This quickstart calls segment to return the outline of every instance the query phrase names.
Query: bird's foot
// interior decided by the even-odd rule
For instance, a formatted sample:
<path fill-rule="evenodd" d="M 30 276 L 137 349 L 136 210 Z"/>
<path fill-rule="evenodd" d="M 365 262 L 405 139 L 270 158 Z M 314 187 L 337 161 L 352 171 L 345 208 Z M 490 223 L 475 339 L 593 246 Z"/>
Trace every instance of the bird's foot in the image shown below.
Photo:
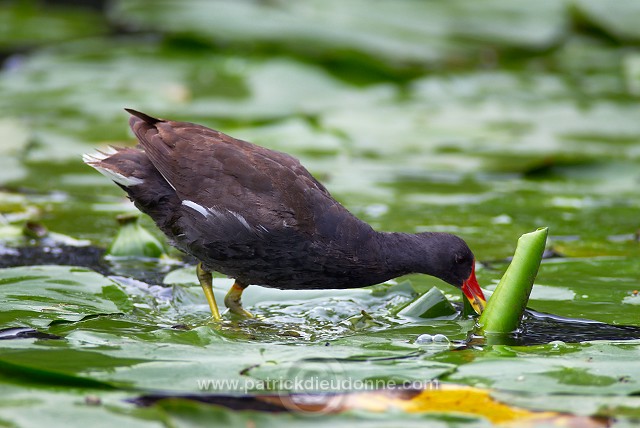
<path fill-rule="evenodd" d="M 242 307 L 241 296 L 243 292 L 246 287 L 242 285 L 236 281 L 226 295 L 224 301 L 225 305 L 231 313 L 247 318 L 254 318 L 253 314 L 246 310 Z"/>
<path fill-rule="evenodd" d="M 217 304 L 215 298 L 213 291 L 212 284 L 212 276 L 211 272 L 206 270 L 202 265 L 202 263 L 198 263 L 196 270 L 197 276 L 201 286 L 204 292 L 205 296 L 210 308 L 212 316 L 212 320 L 219 322 L 221 318 Z"/>

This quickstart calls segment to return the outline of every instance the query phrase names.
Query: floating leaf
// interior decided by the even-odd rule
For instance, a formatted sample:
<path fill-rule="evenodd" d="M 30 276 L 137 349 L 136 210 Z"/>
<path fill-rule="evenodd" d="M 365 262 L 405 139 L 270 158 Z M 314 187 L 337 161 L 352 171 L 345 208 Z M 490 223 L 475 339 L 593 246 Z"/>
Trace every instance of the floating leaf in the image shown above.
<path fill-rule="evenodd" d="M 81 37 L 104 35 L 108 31 L 106 23 L 99 13 L 79 8 L 62 7 L 54 4 L 43 4 L 36 1 L 27 0 L 25 1 L 8 1 L 0 4 L 0 46 L 4 49 L 11 47 L 23 48 L 42 43 L 51 43 Z"/>
<path fill-rule="evenodd" d="M 29 266 L 23 267 L 0 269 L 0 299 L 3 303 L 3 309 L 0 313 L 0 327 L 18 327 L 22 326 L 37 327 L 47 326 L 52 320 L 64 320 L 77 321 L 88 315 L 118 313 L 127 306 L 119 307 L 115 302 L 126 301 L 126 296 L 113 281 L 87 269 L 65 266 Z"/>
<path fill-rule="evenodd" d="M 392 0 L 377 1 L 374 9 L 364 0 L 357 0 L 345 3 L 338 0 L 309 1 L 304 3 L 249 3 L 226 0 L 209 2 L 187 1 L 178 3 L 166 2 L 150 12 L 142 0 L 121 0 L 115 3 L 114 15 L 127 24 L 159 29 L 158 23 L 163 22 L 162 30 L 179 34 L 197 34 L 215 41 L 273 45 L 277 45 L 299 53 L 333 57 L 346 56 L 345 52 L 358 52 L 353 58 L 370 57 L 389 66 L 400 67 L 446 59 L 464 61 L 464 56 L 471 57 L 483 44 L 530 49 L 544 49 L 556 43 L 567 29 L 568 12 L 563 2 L 543 1 L 532 3 L 514 3 L 487 0 L 480 6 L 463 1 L 437 2 L 396 2 Z"/>
<path fill-rule="evenodd" d="M 456 309 L 451 304 L 444 295 L 437 287 L 433 287 L 428 291 L 402 309 L 398 313 L 399 316 L 407 317 L 428 318 L 434 318 L 450 316 L 457 313 Z"/>
<path fill-rule="evenodd" d="M 619 39 L 623 40 L 640 41 L 640 30 L 637 23 L 640 18 L 640 5 L 635 0 L 622 0 L 616 1 L 610 4 L 606 4 L 597 0 L 575 0 L 575 6 L 593 23 L 609 34 Z"/>

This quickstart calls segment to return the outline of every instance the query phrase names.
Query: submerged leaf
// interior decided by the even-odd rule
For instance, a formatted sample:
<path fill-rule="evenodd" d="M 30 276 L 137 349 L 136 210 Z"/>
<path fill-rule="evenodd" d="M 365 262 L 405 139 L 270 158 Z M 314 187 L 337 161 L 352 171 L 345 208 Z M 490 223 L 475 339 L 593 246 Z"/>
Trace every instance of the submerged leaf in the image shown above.
<path fill-rule="evenodd" d="M 378 321 L 377 321 L 369 314 L 363 309 L 360 314 L 352 316 L 341 322 L 346 325 L 353 330 L 359 330 L 366 329 L 372 326 L 380 326 L 384 324 Z"/>

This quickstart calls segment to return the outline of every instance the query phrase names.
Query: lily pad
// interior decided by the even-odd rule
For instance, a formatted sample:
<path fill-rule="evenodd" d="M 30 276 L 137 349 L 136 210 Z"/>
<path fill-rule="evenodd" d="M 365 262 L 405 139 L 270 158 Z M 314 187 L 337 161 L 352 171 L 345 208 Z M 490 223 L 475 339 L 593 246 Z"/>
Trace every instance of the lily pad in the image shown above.
<path fill-rule="evenodd" d="M 596 0 L 576 0 L 575 3 L 579 10 L 594 24 L 614 37 L 624 40 L 636 41 L 640 40 L 640 30 L 636 24 L 636 20 L 640 14 L 640 5 L 636 2 L 632 0 L 622 0 L 606 7 L 603 3 Z"/>
<path fill-rule="evenodd" d="M 129 307 L 127 297 L 114 282 L 87 269 L 63 266 L 29 266 L 13 268 L 0 269 L 0 294 L 4 303 L 4 308 L 0 316 L 0 323 L 4 327 L 28 326 L 37 328 L 45 327 L 55 320 L 78 321 L 88 316 L 119 313 Z"/>
<path fill-rule="evenodd" d="M 158 23 L 164 22 L 163 30 L 179 34 L 196 34 L 210 39 L 244 43 L 276 44 L 301 53 L 329 56 L 343 56 L 347 52 L 353 52 L 402 66 L 454 59 L 462 61 L 465 55 L 472 56 L 484 44 L 492 43 L 501 46 L 542 49 L 554 44 L 566 32 L 567 11 L 562 2 L 549 1 L 513 4 L 496 1 L 483 2 L 482 7 L 459 1 L 443 3 L 378 1 L 375 8 L 368 7 L 368 2 L 313 1 L 302 4 L 284 2 L 268 3 L 251 3 L 227 1 L 168 3 L 149 12 L 142 0 L 122 0 L 115 3 L 114 15 L 126 24 L 158 29 Z"/>
<path fill-rule="evenodd" d="M 107 33 L 107 24 L 99 13 L 81 9 L 51 5 L 44 5 L 40 2 L 29 0 L 11 0 L 0 4 L 0 48 L 16 47 L 23 48 L 43 43 L 58 42 L 76 38 L 103 35 Z"/>
<path fill-rule="evenodd" d="M 466 381 L 478 385 L 489 386 L 499 390 L 527 392 L 542 387 L 548 394 L 603 395 L 625 395 L 634 394 L 640 387 L 637 381 L 640 367 L 636 362 L 640 349 L 636 340 L 631 342 L 606 343 L 565 344 L 558 342 L 536 347 L 523 348 L 517 347 L 498 347 L 477 355 L 472 364 L 460 366 L 457 371 L 446 379 L 450 381 Z M 513 358 L 499 358 L 509 356 Z"/>

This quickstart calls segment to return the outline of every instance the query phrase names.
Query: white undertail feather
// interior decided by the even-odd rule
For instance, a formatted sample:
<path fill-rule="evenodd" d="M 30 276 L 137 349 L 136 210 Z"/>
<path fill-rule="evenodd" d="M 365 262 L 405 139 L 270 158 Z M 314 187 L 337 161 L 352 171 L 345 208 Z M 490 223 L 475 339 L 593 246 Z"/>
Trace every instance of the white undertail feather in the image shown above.
<path fill-rule="evenodd" d="M 91 166 L 95 163 L 99 163 L 111 155 L 101 151 L 97 151 L 93 153 L 86 153 L 82 155 L 82 158 L 83 162 Z"/>
<path fill-rule="evenodd" d="M 100 151 L 90 154 L 83 154 L 82 158 L 84 162 L 92 167 L 105 176 L 113 181 L 126 187 L 130 187 L 142 184 L 144 180 L 134 177 L 128 177 L 120 173 L 101 166 L 101 162 L 118 151 L 112 148 L 109 148 L 105 151 Z"/>

